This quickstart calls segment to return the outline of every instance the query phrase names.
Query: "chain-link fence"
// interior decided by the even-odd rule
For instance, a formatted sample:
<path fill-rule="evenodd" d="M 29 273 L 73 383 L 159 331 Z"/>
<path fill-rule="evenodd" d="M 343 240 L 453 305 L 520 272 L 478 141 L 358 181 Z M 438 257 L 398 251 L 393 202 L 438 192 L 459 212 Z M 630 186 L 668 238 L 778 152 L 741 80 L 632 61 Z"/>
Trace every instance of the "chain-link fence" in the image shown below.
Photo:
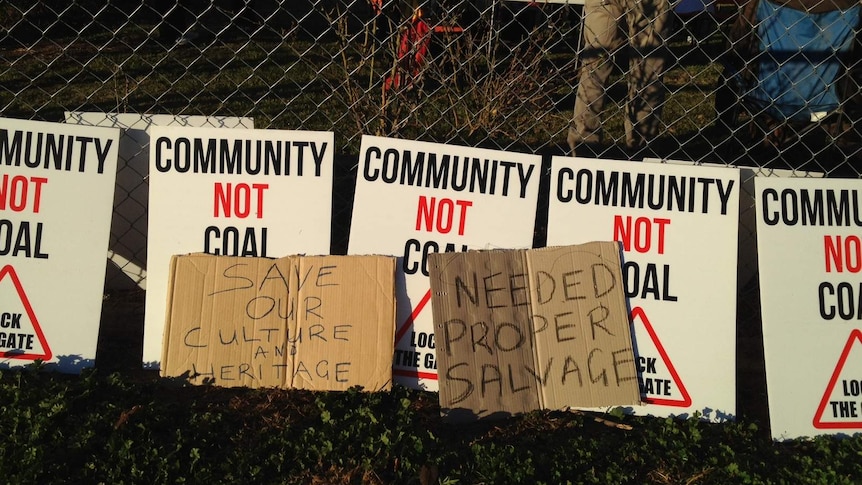
<path fill-rule="evenodd" d="M 859 27 L 859 0 L 791 0 L 795 5 L 743 0 L 655 0 L 655 11 L 644 11 L 646 24 L 629 15 L 627 39 L 638 39 L 638 29 L 651 29 L 650 40 L 616 43 L 604 51 L 593 17 L 616 2 L 607 0 L 596 6 L 577 3 L 445 0 L 146 0 L 142 3 L 87 0 L 4 0 L 0 5 L 0 116 L 62 122 L 67 112 L 140 113 L 251 117 L 256 128 L 334 131 L 338 147 L 332 252 L 345 252 L 356 160 L 362 133 L 537 153 L 570 155 L 569 139 L 575 136 L 577 154 L 613 158 L 654 157 L 854 177 L 862 173 L 860 86 L 862 81 L 856 32 Z M 122 229 L 112 231 L 111 251 L 127 272 L 146 267 L 143 247 L 130 247 L 124 240 L 146 238 L 146 191 L 118 193 L 118 203 L 135 208 L 120 215 Z M 579 66 L 589 66 L 591 77 L 600 63 L 610 66 L 608 81 L 599 91 L 603 109 L 596 109 L 596 96 L 579 93 Z M 577 98 L 599 119 L 601 134 L 572 122 Z M 657 120 L 642 134 L 646 145 L 631 142 L 646 118 Z M 665 58 L 664 65 L 636 63 L 639 58 Z M 141 187 L 146 187 L 146 173 L 137 173 Z M 628 81 L 646 71 L 641 83 Z"/>

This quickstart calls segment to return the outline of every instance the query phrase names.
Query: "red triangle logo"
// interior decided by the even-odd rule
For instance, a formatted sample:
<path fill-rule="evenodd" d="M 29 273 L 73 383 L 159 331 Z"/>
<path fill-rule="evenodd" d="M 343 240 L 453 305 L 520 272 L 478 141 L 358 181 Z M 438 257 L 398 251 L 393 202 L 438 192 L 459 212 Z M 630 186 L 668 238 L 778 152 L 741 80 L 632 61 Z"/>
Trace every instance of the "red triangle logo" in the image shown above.
<path fill-rule="evenodd" d="M 862 391 L 858 380 L 851 381 L 849 386 L 847 380 L 842 381 L 844 400 L 833 400 L 833 393 L 847 361 L 849 355 L 855 344 L 862 343 L 862 330 L 854 329 L 849 336 L 813 419 L 813 426 L 818 429 L 862 429 L 862 409 L 858 409 L 859 396 Z M 824 421 L 824 415 L 827 411 L 831 417 L 839 421 Z M 840 421 L 849 418 L 850 420 Z"/>
<path fill-rule="evenodd" d="M 43 332 L 25 292 L 17 275 L 14 269 L 10 264 L 0 269 L 0 285 L 7 275 L 16 291 L 25 312 L 32 326 L 36 336 L 42 348 L 42 353 L 29 353 L 25 350 L 14 349 L 10 350 L 0 349 L 0 357 L 11 359 L 34 360 L 40 359 L 45 361 L 52 359 L 52 352 L 44 336 Z M 4 318 L 8 314 L 3 314 L 0 319 Z M 0 328 L 0 333 L 5 329 Z"/>
<path fill-rule="evenodd" d="M 411 314 L 398 328 L 395 335 L 395 344 L 397 345 L 406 334 L 413 326 L 416 319 L 431 300 L 431 289 L 429 288 L 422 298 L 414 308 Z M 393 369 L 393 374 L 400 376 L 434 380 L 438 380 L 438 373 L 425 372 L 409 369 L 402 369 L 397 367 Z"/>
<path fill-rule="evenodd" d="M 398 329 L 395 336 L 395 343 L 398 343 L 413 325 L 415 320 L 423 310 L 431 298 L 431 289 L 429 288 L 423 297 L 414 308 L 411 314 Z"/>
<path fill-rule="evenodd" d="M 692 405 L 692 400 L 679 375 L 657 335 L 644 310 L 640 307 L 636 307 L 632 310 L 631 317 L 632 322 L 640 321 L 647 332 L 656 350 L 658 357 L 646 355 L 646 346 L 638 346 L 639 372 L 639 379 L 641 386 L 641 393 L 645 404 L 679 407 L 688 407 Z M 670 378 L 648 377 L 644 374 L 657 373 L 657 362 L 660 358 L 667 375 L 661 376 Z"/>

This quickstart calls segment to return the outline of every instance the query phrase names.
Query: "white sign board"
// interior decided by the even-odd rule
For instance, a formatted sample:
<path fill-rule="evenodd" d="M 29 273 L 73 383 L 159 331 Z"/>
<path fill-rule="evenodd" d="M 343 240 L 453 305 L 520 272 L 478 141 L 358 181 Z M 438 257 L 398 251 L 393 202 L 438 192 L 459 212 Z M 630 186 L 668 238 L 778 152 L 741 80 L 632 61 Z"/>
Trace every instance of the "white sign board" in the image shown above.
<path fill-rule="evenodd" d="M 330 249 L 332 182 L 334 155 L 334 135 L 330 132 L 266 130 L 237 130 L 154 126 L 150 128 L 150 159 L 149 234 L 143 359 L 145 367 L 156 367 L 161 356 L 171 255 L 201 252 L 217 255 L 266 257 L 277 257 L 295 254 L 328 254 Z"/>
<path fill-rule="evenodd" d="M 738 244 L 737 285 L 738 291 L 755 293 L 757 289 L 756 208 L 754 180 L 759 177 L 787 177 L 822 178 L 825 174 L 821 172 L 816 172 L 793 170 L 720 164 L 716 163 L 698 163 L 690 161 L 676 160 L 665 160 L 650 158 L 644 158 L 643 163 L 666 163 L 676 165 L 714 167 L 722 168 L 731 167 L 740 169 L 739 214 L 739 229 Z M 739 355 L 738 367 L 744 365 L 741 361 L 747 358 L 755 359 L 753 355 Z M 762 360 L 758 349 L 756 358 L 758 367 L 762 365 Z M 757 343 L 752 345 L 762 346 L 762 339 L 758 334 Z"/>
<path fill-rule="evenodd" d="M 764 349 L 772 435 L 776 440 L 823 434 L 854 434 L 862 429 L 862 298 L 862 184 L 858 180 L 758 178 L 756 184 L 758 249 Z"/>
<path fill-rule="evenodd" d="M 124 289 L 136 286 L 146 290 L 146 272 L 145 268 L 147 236 L 148 185 L 149 149 L 149 127 L 154 126 L 182 126 L 238 128 L 253 128 L 253 118 L 155 114 L 85 112 L 65 112 L 65 122 L 89 126 L 100 126 L 121 128 L 113 217 L 111 225 L 108 258 L 113 264 L 109 266 L 106 287 L 113 289 Z"/>
<path fill-rule="evenodd" d="M 437 252 L 458 252 L 470 249 L 519 249 L 532 247 L 542 157 L 502 151 L 369 136 L 362 137 L 348 252 L 352 254 L 384 254 L 398 257 L 396 339 L 393 373 L 396 382 L 409 387 L 438 391 L 434 333 L 430 302 L 431 294 L 426 255 Z"/>
<path fill-rule="evenodd" d="M 612 240 L 621 241 L 623 249 L 623 275 L 630 306 L 642 397 L 646 405 L 631 408 L 632 413 L 662 416 L 691 416 L 698 411 L 705 419 L 719 421 L 735 417 L 736 273 L 739 188 L 739 173 L 737 169 L 648 164 L 624 161 L 553 157 L 551 172 L 547 242 L 548 246 Z"/>
<path fill-rule="evenodd" d="M 73 373 L 94 365 L 102 303 L 109 230 L 117 162 L 119 129 L 86 127 L 6 118 L 0 120 L 0 366 L 21 366 L 40 360 L 56 366 L 59 371 Z"/>

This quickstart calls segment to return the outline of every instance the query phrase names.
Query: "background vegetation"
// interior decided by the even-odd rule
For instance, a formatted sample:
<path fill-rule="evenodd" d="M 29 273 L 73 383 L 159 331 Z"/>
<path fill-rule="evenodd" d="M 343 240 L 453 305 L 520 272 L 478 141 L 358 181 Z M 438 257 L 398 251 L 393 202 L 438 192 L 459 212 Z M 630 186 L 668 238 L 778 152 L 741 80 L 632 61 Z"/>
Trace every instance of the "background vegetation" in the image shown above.
<path fill-rule="evenodd" d="M 129 112 L 253 117 L 257 128 L 323 130 L 335 131 L 341 153 L 358 153 L 359 138 L 364 133 L 506 149 L 555 150 L 564 144 L 573 105 L 579 16 L 575 9 L 548 7 L 545 15 L 523 24 L 516 9 L 524 4 L 499 2 L 497 10 L 454 0 L 440 0 L 433 23 L 464 26 L 463 34 L 433 34 L 428 61 L 415 79 L 398 89 L 384 90 L 385 81 L 393 73 L 400 32 L 412 14 L 411 0 L 396 0 L 388 17 L 373 17 L 363 1 L 297 0 L 271 12 L 262 1 L 255 12 L 238 15 L 223 7 L 229 1 L 217 0 L 202 14 L 195 30 L 201 35 L 194 43 L 178 47 L 162 39 L 160 2 L 149 1 L 139 6 L 77 0 L 73 3 L 47 0 L 36 5 L 20 0 L 0 5 L 0 106 L 3 116 L 62 122 L 64 111 Z M 665 106 L 663 137 L 672 153 L 685 144 L 694 157 L 703 156 L 715 145 L 699 133 L 715 121 L 714 97 L 722 68 L 714 61 L 728 46 L 717 28 L 714 35 L 695 45 L 677 37 L 672 44 L 671 70 L 665 79 L 670 95 Z M 609 141 L 622 138 L 622 109 L 611 102 L 606 125 Z M 613 86 L 610 93 L 617 102 L 625 96 L 624 82 Z M 494 28 L 487 22 L 495 11 Z"/>
<path fill-rule="evenodd" d="M 845 484 L 862 482 L 862 437 L 828 437 L 772 443 L 763 424 L 745 421 L 711 424 L 695 419 L 625 417 L 614 410 L 605 415 L 571 412 L 538 412 L 494 422 L 455 425 L 441 421 L 435 394 L 398 387 L 387 393 L 366 393 L 355 389 L 342 393 L 190 387 L 182 382 L 117 372 L 89 371 L 78 377 L 43 372 L 33 366 L 23 371 L 4 370 L 0 376 L 0 426 L 7 436 L 0 445 L 0 465 L 5 483 L 122 483 L 389 484 L 625 483 L 640 484 L 733 484 L 738 483 Z"/>

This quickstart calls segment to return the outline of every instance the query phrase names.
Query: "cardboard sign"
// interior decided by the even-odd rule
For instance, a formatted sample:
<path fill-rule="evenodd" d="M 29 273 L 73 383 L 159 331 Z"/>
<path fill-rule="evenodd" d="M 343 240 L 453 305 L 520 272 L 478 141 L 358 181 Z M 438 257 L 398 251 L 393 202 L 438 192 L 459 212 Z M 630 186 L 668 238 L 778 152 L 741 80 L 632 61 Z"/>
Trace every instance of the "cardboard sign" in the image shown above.
<path fill-rule="evenodd" d="M 329 254 L 330 246 L 334 138 L 332 133 L 270 130 L 238 130 L 178 127 L 152 127 L 150 149 L 150 189 L 148 227 L 149 232 L 143 362 L 146 367 L 157 367 L 161 354 L 170 259 L 173 255 L 200 252 L 218 255 L 258 257 L 286 254 Z"/>
<path fill-rule="evenodd" d="M 692 167 L 607 160 L 555 157 L 552 161 L 548 232 L 548 245 L 570 244 L 596 240 L 615 240 L 622 243 L 625 292 L 629 299 L 643 406 L 631 407 L 631 413 L 663 416 L 689 416 L 699 411 L 703 418 L 716 421 L 732 419 L 736 413 L 736 303 L 739 171 L 732 168 Z"/>
<path fill-rule="evenodd" d="M 431 143 L 363 136 L 360 151 L 358 176 L 353 209 L 348 252 L 352 254 L 386 254 L 399 257 L 400 270 L 397 281 L 398 308 L 394 370 L 396 382 L 414 388 L 437 390 L 436 341 L 430 307 L 431 293 L 428 281 L 428 256 L 437 252 L 463 252 L 469 249 L 528 248 L 532 246 L 540 175 L 541 160 L 540 156 Z"/>
<path fill-rule="evenodd" d="M 106 288 L 113 289 L 146 288 L 146 271 L 145 267 L 147 236 L 149 146 L 149 127 L 154 126 L 181 126 L 227 128 L 253 128 L 253 118 L 212 116 L 120 113 L 85 112 L 65 112 L 65 122 L 88 126 L 112 127 L 121 129 L 113 216 L 111 225 L 108 258 L 112 264 L 107 269 Z"/>
<path fill-rule="evenodd" d="M 186 376 L 194 383 L 210 383 L 222 386 L 277 387 L 317 390 L 344 390 L 357 385 L 369 391 L 390 389 L 394 330 L 394 258 L 375 256 L 334 256 L 267 258 L 247 258 L 194 254 L 174 257 L 171 262 L 170 309 L 166 325 L 162 376 Z"/>
<path fill-rule="evenodd" d="M 640 397 L 617 242 L 597 242 L 584 245 L 543 249 L 434 254 L 429 257 L 435 334 L 439 337 L 437 347 L 441 412 L 453 420 L 476 419 L 543 409 L 559 409 L 572 406 L 591 407 L 640 404 Z"/>
<path fill-rule="evenodd" d="M 862 389 L 859 384 L 862 373 L 862 259 L 862 188 L 858 180 L 779 178 L 759 178 L 755 180 L 757 208 L 757 233 L 764 348 L 771 428 L 774 439 L 785 439 L 822 434 L 853 434 L 862 431 Z"/>
<path fill-rule="evenodd" d="M 62 372 L 76 373 L 94 365 L 102 303 L 109 229 L 116 171 L 119 130 L 0 118 L 0 366 L 21 366 L 41 359 Z"/>

